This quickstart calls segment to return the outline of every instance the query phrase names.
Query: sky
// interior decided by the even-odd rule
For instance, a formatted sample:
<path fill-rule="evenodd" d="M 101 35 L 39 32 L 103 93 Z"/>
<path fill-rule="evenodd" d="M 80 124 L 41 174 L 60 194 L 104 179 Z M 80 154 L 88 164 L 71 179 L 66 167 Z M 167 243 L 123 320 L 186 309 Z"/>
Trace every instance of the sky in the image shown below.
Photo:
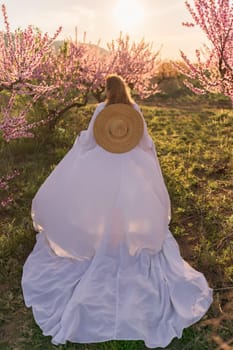
<path fill-rule="evenodd" d="M 6 5 L 11 30 L 18 28 L 24 29 L 31 24 L 52 35 L 61 24 L 63 29 L 58 38 L 61 40 L 67 38 L 75 39 L 75 28 L 77 26 L 78 40 L 82 41 L 84 32 L 86 32 L 86 41 L 96 44 L 100 39 L 100 46 L 106 48 L 106 44 L 119 36 L 120 32 L 124 34 L 129 34 L 132 40 L 138 41 L 144 38 L 146 42 L 153 43 L 153 50 L 157 51 L 161 48 L 160 55 L 161 59 L 179 59 L 179 49 L 183 50 L 191 60 L 195 57 L 195 49 L 200 48 L 206 40 L 205 35 L 197 28 L 189 28 L 182 26 L 182 22 L 188 22 L 191 18 L 185 6 L 184 0 L 38 0 L 6 0 L 0 3 Z M 3 17 L 0 15 L 0 30 L 4 29 Z"/>

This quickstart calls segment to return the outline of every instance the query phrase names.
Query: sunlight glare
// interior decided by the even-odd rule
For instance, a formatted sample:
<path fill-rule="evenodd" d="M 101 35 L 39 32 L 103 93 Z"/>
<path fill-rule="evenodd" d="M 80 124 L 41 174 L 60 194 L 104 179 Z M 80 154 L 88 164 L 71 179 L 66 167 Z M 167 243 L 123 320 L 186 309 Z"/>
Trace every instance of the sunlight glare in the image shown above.
<path fill-rule="evenodd" d="M 134 29 L 134 28 L 142 23 L 144 19 L 144 10 L 142 6 L 138 0 L 119 0 L 115 8 L 114 9 L 114 17 L 118 26 L 120 27 L 120 30 L 128 31 Z"/>

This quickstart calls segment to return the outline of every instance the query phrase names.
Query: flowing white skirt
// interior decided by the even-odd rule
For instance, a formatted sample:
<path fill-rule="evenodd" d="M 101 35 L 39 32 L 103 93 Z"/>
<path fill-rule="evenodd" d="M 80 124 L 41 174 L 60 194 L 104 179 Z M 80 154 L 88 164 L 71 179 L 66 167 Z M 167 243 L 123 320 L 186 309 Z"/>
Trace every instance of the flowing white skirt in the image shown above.
<path fill-rule="evenodd" d="M 22 288 L 26 305 L 32 308 L 35 319 L 45 335 L 51 335 L 53 344 L 63 344 L 67 341 L 82 343 L 101 342 L 115 339 L 136 340 L 143 339 L 147 347 L 164 347 L 175 337 L 181 337 L 183 328 L 197 322 L 206 312 L 212 301 L 212 293 L 203 274 L 193 269 L 181 258 L 177 244 L 169 230 L 170 210 L 170 202 L 153 143 L 146 130 L 141 143 L 131 151 L 123 154 L 111 154 L 95 144 L 91 127 L 78 137 L 73 147 L 45 181 L 33 199 L 32 208 L 33 225 L 38 232 L 36 245 L 23 266 Z"/>
<path fill-rule="evenodd" d="M 24 266 L 22 284 L 26 306 L 32 308 L 35 320 L 42 330 L 44 335 L 51 335 L 53 344 L 64 344 L 68 341 L 82 343 L 102 342 L 109 340 L 144 340 L 146 346 L 150 348 L 167 346 L 174 337 L 181 338 L 183 329 L 198 321 L 206 312 L 212 301 L 212 291 L 208 286 L 203 274 L 195 270 L 181 258 L 177 244 L 171 233 L 167 231 L 165 240 L 162 249 L 159 253 L 153 254 L 147 249 L 142 249 L 139 254 L 129 255 L 127 247 L 123 241 L 114 251 L 109 252 L 108 242 L 104 241 L 93 258 L 81 261 L 65 257 L 59 257 L 52 251 L 43 233 L 37 234 L 37 243 Z"/>

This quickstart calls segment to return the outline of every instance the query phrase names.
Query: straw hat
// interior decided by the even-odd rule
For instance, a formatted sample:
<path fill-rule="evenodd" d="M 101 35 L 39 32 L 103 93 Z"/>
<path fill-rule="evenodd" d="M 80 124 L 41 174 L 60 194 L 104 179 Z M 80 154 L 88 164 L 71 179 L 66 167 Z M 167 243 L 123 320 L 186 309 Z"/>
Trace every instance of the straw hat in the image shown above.
<path fill-rule="evenodd" d="M 126 104 L 118 103 L 109 105 L 102 110 L 96 118 L 93 129 L 96 142 L 103 148 L 108 151 L 112 153 L 122 153 L 127 152 L 134 148 L 139 142 L 143 134 L 143 130 L 144 126 L 142 116 L 131 106 Z"/>

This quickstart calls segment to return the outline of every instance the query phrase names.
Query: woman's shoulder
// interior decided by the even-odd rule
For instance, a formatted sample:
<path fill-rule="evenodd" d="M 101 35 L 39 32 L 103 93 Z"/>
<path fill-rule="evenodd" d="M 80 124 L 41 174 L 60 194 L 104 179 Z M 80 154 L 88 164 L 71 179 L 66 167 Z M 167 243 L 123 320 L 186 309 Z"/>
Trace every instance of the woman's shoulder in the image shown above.
<path fill-rule="evenodd" d="M 132 105 L 134 109 L 140 113 L 142 113 L 140 108 L 138 104 L 137 104 L 135 101 Z"/>
<path fill-rule="evenodd" d="M 95 114 L 98 113 L 105 107 L 106 103 L 104 102 L 100 102 L 102 103 L 98 103 L 96 106 L 95 110 Z"/>
<path fill-rule="evenodd" d="M 105 107 L 106 103 L 105 101 L 103 102 L 98 103 L 96 108 L 102 109 L 101 108 Z"/>

